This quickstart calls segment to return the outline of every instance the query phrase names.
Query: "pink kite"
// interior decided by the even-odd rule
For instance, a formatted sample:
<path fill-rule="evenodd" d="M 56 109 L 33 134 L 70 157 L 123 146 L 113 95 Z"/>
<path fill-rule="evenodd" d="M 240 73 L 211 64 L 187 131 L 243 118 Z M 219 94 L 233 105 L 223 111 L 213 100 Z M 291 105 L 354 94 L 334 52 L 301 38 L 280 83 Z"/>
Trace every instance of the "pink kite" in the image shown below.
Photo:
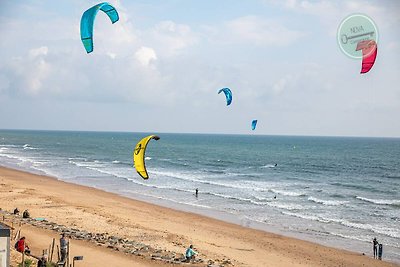
<path fill-rule="evenodd" d="M 359 73 L 363 74 L 369 72 L 370 70 L 373 66 L 375 62 L 377 54 L 377 45 L 375 41 L 373 40 L 366 40 L 358 42 L 356 49 L 356 51 L 362 50 L 363 57 L 362 64 L 361 72 Z"/>

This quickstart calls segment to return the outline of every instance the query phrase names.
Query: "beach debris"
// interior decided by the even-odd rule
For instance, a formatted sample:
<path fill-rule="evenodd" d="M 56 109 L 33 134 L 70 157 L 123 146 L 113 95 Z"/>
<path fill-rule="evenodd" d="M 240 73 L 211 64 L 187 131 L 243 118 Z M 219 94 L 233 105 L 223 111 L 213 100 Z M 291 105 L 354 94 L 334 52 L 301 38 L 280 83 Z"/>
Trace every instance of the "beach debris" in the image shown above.
<path fill-rule="evenodd" d="M 6 211 L 0 211 L 3 215 L 12 217 L 12 221 L 18 220 L 22 223 L 29 224 L 36 227 L 54 231 L 60 233 L 64 233 L 69 239 L 84 240 L 106 248 L 152 260 L 172 264 L 182 264 L 186 265 L 185 261 L 186 261 L 185 255 L 165 249 L 156 248 L 136 240 L 131 240 L 127 238 L 123 238 L 110 234 L 106 232 L 102 233 L 94 233 L 74 227 L 74 228 L 48 221 L 47 220 L 39 221 L 33 218 L 22 218 Z M 228 259 L 204 259 L 200 257 L 196 257 L 192 262 L 198 266 L 223 267 L 221 266 L 235 265 Z"/>
<path fill-rule="evenodd" d="M 103 2 L 92 7 L 85 11 L 82 16 L 80 24 L 80 29 L 81 39 L 87 53 L 91 53 L 93 50 L 93 33 L 94 21 L 99 10 L 103 11 L 110 19 L 113 24 L 119 20 L 119 16 L 117 10 L 113 6 L 106 2 Z"/>
<path fill-rule="evenodd" d="M 230 89 L 228 88 L 223 88 L 219 90 L 218 93 L 219 95 L 222 92 L 224 92 L 226 99 L 227 106 L 229 106 L 231 104 L 232 100 L 232 93 Z"/>
<path fill-rule="evenodd" d="M 134 166 L 137 172 L 143 179 L 147 179 L 149 178 L 145 164 L 145 153 L 147 146 L 148 143 L 151 139 L 158 140 L 161 138 L 155 135 L 150 135 L 140 140 L 136 145 L 134 150 L 133 155 Z"/>

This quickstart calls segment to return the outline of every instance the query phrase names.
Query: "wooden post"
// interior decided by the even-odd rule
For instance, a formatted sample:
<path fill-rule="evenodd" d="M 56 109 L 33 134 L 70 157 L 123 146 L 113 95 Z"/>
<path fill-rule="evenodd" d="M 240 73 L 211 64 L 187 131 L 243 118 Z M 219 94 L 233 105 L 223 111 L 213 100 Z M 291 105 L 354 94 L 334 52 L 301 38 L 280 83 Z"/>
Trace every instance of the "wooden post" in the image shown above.
<path fill-rule="evenodd" d="M 57 244 L 57 254 L 58 258 L 57 262 L 61 261 L 60 260 L 60 254 L 59 247 Z"/>
<path fill-rule="evenodd" d="M 20 228 L 19 230 L 17 230 L 16 234 L 15 232 L 14 240 L 19 240 L 20 236 Z"/>
<path fill-rule="evenodd" d="M 53 254 L 55 243 L 55 238 L 53 238 L 52 243 L 51 250 L 50 254 L 51 253 L 49 256 L 50 261 L 51 263 L 53 258 Z"/>
<path fill-rule="evenodd" d="M 67 258 L 67 266 L 69 266 L 69 258 L 70 244 L 70 240 L 68 240 L 67 247 L 67 254 L 66 252 L 67 256 L 66 254 Z"/>

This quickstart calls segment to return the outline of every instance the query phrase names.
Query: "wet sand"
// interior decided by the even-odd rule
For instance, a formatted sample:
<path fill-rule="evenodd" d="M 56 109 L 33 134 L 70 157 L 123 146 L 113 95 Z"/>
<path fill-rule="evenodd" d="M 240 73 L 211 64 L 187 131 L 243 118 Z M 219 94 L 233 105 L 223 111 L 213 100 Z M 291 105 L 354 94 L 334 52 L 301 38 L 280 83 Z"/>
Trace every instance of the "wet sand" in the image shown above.
<path fill-rule="evenodd" d="M 204 266 L 210 265 L 223 266 L 400 266 L 393 263 L 375 260 L 369 255 L 331 248 L 310 242 L 252 229 L 191 213 L 179 211 L 135 200 L 93 188 L 67 183 L 53 178 L 0 167 L 0 209 L 10 212 L 16 207 L 21 211 L 28 208 L 32 218 L 44 218 L 54 226 L 50 230 L 36 224 L 35 220 L 25 221 L 11 215 L 7 216 L 16 226 L 22 221 L 21 234 L 26 236 L 33 253 L 37 255 L 50 244 L 53 237 L 58 239 L 60 231 L 67 229 L 80 229 L 78 233 L 73 234 L 73 238 L 84 236 L 81 240 L 71 239 L 71 255 L 83 255 L 85 259 L 75 266 L 170 266 L 181 258 L 187 246 L 193 244 L 198 253 L 199 262 L 195 264 L 182 263 L 183 265 Z M 14 258 L 21 256 L 13 252 Z"/>

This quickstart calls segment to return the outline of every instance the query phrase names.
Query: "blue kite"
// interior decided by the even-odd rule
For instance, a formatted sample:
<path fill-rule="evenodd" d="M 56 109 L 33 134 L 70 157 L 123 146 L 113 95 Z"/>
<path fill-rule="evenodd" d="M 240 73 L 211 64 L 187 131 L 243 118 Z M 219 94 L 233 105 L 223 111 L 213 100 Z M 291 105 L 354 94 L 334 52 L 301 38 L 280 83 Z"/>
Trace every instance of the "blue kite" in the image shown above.
<path fill-rule="evenodd" d="M 252 123 L 252 130 L 255 130 L 257 124 L 257 120 L 253 120 Z"/>
<path fill-rule="evenodd" d="M 93 33 L 94 21 L 97 14 L 99 10 L 101 10 L 108 15 L 113 24 L 119 20 L 119 16 L 117 10 L 107 2 L 105 2 L 96 5 L 85 11 L 82 16 L 81 21 L 80 27 L 81 39 L 84 46 L 88 54 L 93 51 Z"/>
<path fill-rule="evenodd" d="M 232 93 L 230 89 L 228 88 L 223 88 L 219 90 L 218 93 L 219 95 L 222 92 L 224 92 L 225 96 L 226 96 L 227 106 L 231 104 L 232 100 Z"/>

